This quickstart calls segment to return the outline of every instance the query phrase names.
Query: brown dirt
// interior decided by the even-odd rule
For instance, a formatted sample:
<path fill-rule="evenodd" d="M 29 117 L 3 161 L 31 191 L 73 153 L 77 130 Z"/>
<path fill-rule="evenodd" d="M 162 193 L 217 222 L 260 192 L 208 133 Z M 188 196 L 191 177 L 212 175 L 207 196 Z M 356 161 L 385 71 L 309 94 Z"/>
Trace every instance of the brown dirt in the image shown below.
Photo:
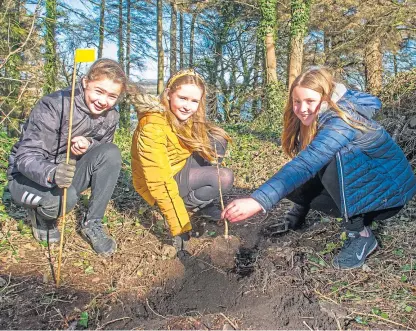
<path fill-rule="evenodd" d="M 235 258 L 238 251 L 240 247 L 240 241 L 238 237 L 228 235 L 227 238 L 223 236 L 219 236 L 213 239 L 209 252 L 209 256 L 213 264 L 220 267 L 227 269 L 232 269 L 235 264 Z"/>
<path fill-rule="evenodd" d="M 15 216 L 6 222 L 1 222 L 0 255 L 0 329 L 83 329 L 81 315 L 88 312 L 88 328 L 107 329 L 302 329 L 379 328 L 416 328 L 415 314 L 405 311 L 416 304 L 415 279 L 411 267 L 414 263 L 414 224 L 409 222 L 416 214 L 416 208 L 413 203 L 391 223 L 381 224 L 376 233 L 384 247 L 374 253 L 366 265 L 368 269 L 341 272 L 333 269 L 329 263 L 339 247 L 339 223 L 322 215 L 311 214 L 304 229 L 277 237 L 270 237 L 263 231 L 269 223 L 280 217 L 290 204 L 285 200 L 266 217 L 261 215 L 245 222 L 230 225 L 231 241 L 225 241 L 222 227 L 196 219 L 192 221 L 201 236 L 190 239 L 190 256 L 182 261 L 173 256 L 168 234 L 159 213 L 146 207 L 133 192 L 130 199 L 115 200 L 108 211 L 108 230 L 118 241 L 118 251 L 113 257 L 106 259 L 96 256 L 75 230 L 76 217 L 82 213 L 82 206 L 69 216 L 63 260 L 61 288 L 54 287 L 54 275 L 58 246 L 45 247 L 35 242 L 27 225 L 17 222 L 22 216 L 21 210 L 10 204 L 8 208 L 9 214 Z M 125 214 L 123 210 L 139 210 L 140 216 Z M 236 191 L 225 200 L 248 192 Z M 380 302 L 380 294 L 389 292 Z M 220 250 L 230 245 L 230 251 Z M 406 281 L 399 279 L 406 274 Z M 403 271 L 408 265 L 410 272 Z M 401 253 L 400 247 L 408 249 Z M 389 313 L 383 317 L 380 312 Z"/>

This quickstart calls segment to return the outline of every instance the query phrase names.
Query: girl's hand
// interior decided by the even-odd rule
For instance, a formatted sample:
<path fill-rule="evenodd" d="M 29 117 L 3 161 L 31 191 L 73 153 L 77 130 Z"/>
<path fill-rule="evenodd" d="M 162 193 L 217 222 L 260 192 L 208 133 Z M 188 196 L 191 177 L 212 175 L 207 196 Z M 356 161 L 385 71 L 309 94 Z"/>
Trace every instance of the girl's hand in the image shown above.
<path fill-rule="evenodd" d="M 77 136 L 73 138 L 72 137 L 71 143 L 72 141 L 71 150 L 72 154 L 77 156 L 85 154 L 88 149 L 90 145 L 90 142 L 86 137 L 82 136 Z"/>
<path fill-rule="evenodd" d="M 251 198 L 245 198 L 239 199 L 233 201 L 227 205 L 221 215 L 221 217 L 226 219 L 231 222 L 237 222 L 248 218 L 254 215 L 259 212 L 263 209 L 261 205 L 255 200 Z"/>

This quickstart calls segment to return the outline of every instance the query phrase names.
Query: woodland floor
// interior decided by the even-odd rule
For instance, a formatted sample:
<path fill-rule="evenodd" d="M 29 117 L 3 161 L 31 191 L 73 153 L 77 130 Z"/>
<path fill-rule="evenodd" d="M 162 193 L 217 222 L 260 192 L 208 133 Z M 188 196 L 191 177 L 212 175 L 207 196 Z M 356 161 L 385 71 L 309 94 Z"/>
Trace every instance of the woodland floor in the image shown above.
<path fill-rule="evenodd" d="M 75 211 L 68 215 L 67 221 L 60 288 L 54 286 L 59 246 L 55 244 L 37 243 L 33 238 L 23 210 L 15 206 L 6 195 L 2 198 L 9 218 L 0 222 L 0 329 L 226 329 L 416 329 L 416 201 L 414 200 L 395 218 L 377 224 L 374 231 L 381 246 L 369 258 L 363 268 L 347 271 L 334 270 L 330 262 L 341 246 L 340 221 L 316 213 L 310 214 L 304 227 L 298 231 L 292 231 L 278 237 L 271 237 L 264 231 L 265 226 L 280 218 L 291 205 L 287 200 L 282 201 L 270 214 L 258 216 L 245 222 L 230 225 L 229 233 L 239 241 L 239 249 L 229 265 L 221 263 L 221 255 L 226 258 L 227 253 L 216 250 L 216 241 L 223 235 L 224 227 L 193 218 L 195 236 L 190 241 L 190 257 L 182 261 L 175 257 L 163 219 L 156 208 L 148 208 L 132 189 L 128 175 L 122 173 L 105 219 L 109 232 L 117 239 L 118 252 L 110 258 L 99 258 L 77 233 L 75 223 L 85 209 L 88 193 L 84 195 Z M 250 160 L 263 159 L 262 168 L 270 168 L 270 164 L 280 165 L 284 162 L 276 148 L 251 152 Z M 224 197 L 226 202 L 238 197 L 250 195 L 250 190 L 238 181 L 236 187 L 231 194 Z M 250 179 L 250 174 L 236 168 L 236 178 Z"/>

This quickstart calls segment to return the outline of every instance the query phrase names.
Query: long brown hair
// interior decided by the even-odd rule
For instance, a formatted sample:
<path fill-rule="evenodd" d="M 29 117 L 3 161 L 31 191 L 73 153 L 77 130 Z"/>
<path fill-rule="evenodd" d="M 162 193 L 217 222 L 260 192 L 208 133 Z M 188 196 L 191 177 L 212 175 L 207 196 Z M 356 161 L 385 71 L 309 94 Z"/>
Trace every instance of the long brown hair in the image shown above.
<path fill-rule="evenodd" d="M 292 158 L 297 155 L 300 151 L 306 148 L 315 137 L 317 130 L 317 115 L 310 126 L 305 126 L 294 113 L 293 108 L 293 100 L 292 96 L 294 88 L 298 86 L 316 91 L 321 95 L 321 102 L 327 102 L 329 107 L 343 120 L 348 124 L 355 128 L 365 131 L 367 128 L 364 124 L 352 119 L 350 115 L 340 109 L 331 99 L 335 84 L 332 74 L 325 68 L 309 69 L 297 77 L 292 84 L 290 90 L 287 102 L 284 109 L 284 118 L 282 138 L 282 147 L 285 153 Z"/>
<path fill-rule="evenodd" d="M 183 145 L 192 152 L 198 152 L 201 156 L 210 161 L 214 161 L 218 157 L 212 145 L 210 138 L 214 140 L 220 138 L 225 140 L 231 142 L 229 135 L 221 128 L 206 120 L 206 87 L 203 78 L 192 70 L 188 69 L 179 72 L 173 76 L 168 80 L 167 85 L 161 96 L 161 102 L 166 110 L 166 116 L 170 125 L 177 135 Z M 197 110 L 187 121 L 183 122 L 179 121 L 175 115 L 171 112 L 168 98 L 168 94 L 175 91 L 185 84 L 197 85 L 202 90 L 202 96 Z"/>

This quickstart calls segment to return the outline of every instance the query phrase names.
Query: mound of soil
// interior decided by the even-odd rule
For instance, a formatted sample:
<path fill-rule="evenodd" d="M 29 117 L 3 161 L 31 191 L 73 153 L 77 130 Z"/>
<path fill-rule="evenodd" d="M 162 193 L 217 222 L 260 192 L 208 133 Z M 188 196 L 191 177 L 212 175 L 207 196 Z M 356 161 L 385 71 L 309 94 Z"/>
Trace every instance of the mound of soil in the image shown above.
<path fill-rule="evenodd" d="M 270 238 L 263 237 L 261 229 L 263 225 L 254 221 L 250 224 L 233 225 L 231 230 L 235 235 L 226 240 L 222 235 L 209 241 L 209 245 L 197 253 L 179 261 L 183 266 L 183 272 L 180 277 L 168 280 L 162 286 L 155 288 L 143 301 L 133 297 L 123 299 L 123 304 L 111 307 L 111 311 L 102 313 L 107 316 L 102 322 L 116 320 L 120 316 L 129 316 L 128 320 L 117 321 L 111 324 L 111 328 L 120 329 L 140 328 L 145 329 L 312 329 L 337 329 L 336 320 L 322 309 L 317 298 L 306 290 L 306 286 L 300 286 L 295 280 L 303 262 L 299 256 L 293 258 L 294 250 L 287 248 L 277 248 Z M 230 248 L 233 254 L 230 265 L 230 254 L 224 248 Z"/>
<path fill-rule="evenodd" d="M 271 237 L 264 230 L 269 223 L 279 219 L 289 203 L 283 201 L 266 219 L 261 215 L 245 222 L 230 225 L 231 241 L 222 236 L 223 229 L 209 222 L 204 225 L 204 235 L 190 239 L 190 255 L 180 259 L 176 258 L 164 233 L 151 231 L 134 223 L 111 224 L 109 230 L 119 244 L 118 252 L 108 260 L 98 257 L 72 228 L 72 218 L 68 224 L 60 288 L 55 288 L 50 267 L 56 267 L 57 246 L 45 247 L 35 242 L 23 225 L 16 231 L 10 223 L 3 223 L 2 232 L 11 234 L 2 243 L 0 274 L 0 329 L 215 329 L 327 329 L 358 328 L 364 326 L 379 328 L 416 325 L 414 317 L 403 309 L 412 306 L 410 294 L 415 285 L 412 270 L 411 254 L 394 248 L 398 245 L 390 241 L 401 237 L 410 253 L 414 251 L 414 227 L 410 221 L 416 211 L 414 204 L 399 216 L 397 225 L 409 221 L 400 231 L 391 226 L 379 230 L 377 236 L 386 247 L 373 255 L 366 265 L 366 269 L 340 272 L 329 266 L 340 245 L 340 227 L 338 222 L 313 213 L 309 215 L 306 226 L 296 232 L 290 231 L 278 237 Z M 396 297 L 402 295 L 407 305 L 396 315 L 407 319 L 403 322 L 397 318 L 388 324 L 372 312 L 372 308 L 381 306 L 379 294 L 388 290 Z M 151 228 L 160 231 L 160 220 L 151 218 Z M 393 307 L 398 307 L 397 302 L 384 300 Z M 396 273 L 385 273 L 396 268 Z"/>
<path fill-rule="evenodd" d="M 209 255 L 211 260 L 214 265 L 221 267 L 230 269 L 234 267 L 235 263 L 235 257 L 238 251 L 240 246 L 240 239 L 234 236 L 229 236 L 226 238 L 223 236 L 217 236 L 213 241 L 211 245 Z"/>
<path fill-rule="evenodd" d="M 322 310 L 317 299 L 309 294 L 302 292 L 294 283 L 290 286 L 284 282 L 266 291 L 262 291 L 264 281 L 257 278 L 254 272 L 247 276 L 238 274 L 239 268 L 228 271 L 217 268 L 200 258 L 191 257 L 187 260 L 183 261 L 185 269 L 184 277 L 168 283 L 162 288 L 156 290 L 142 303 L 132 300 L 128 304 L 124 301 L 122 306 L 112 307 L 111 319 L 123 313 L 131 318 L 118 324 L 112 324 L 112 328 L 131 329 L 131 328 L 158 329 L 184 328 L 189 329 L 306 329 L 335 329 L 337 325 L 334 319 Z M 270 269 L 262 269 L 262 273 L 273 274 L 273 263 L 269 263 Z M 271 279 L 274 283 L 279 281 Z M 257 255 L 253 250 L 252 254 Z"/>

